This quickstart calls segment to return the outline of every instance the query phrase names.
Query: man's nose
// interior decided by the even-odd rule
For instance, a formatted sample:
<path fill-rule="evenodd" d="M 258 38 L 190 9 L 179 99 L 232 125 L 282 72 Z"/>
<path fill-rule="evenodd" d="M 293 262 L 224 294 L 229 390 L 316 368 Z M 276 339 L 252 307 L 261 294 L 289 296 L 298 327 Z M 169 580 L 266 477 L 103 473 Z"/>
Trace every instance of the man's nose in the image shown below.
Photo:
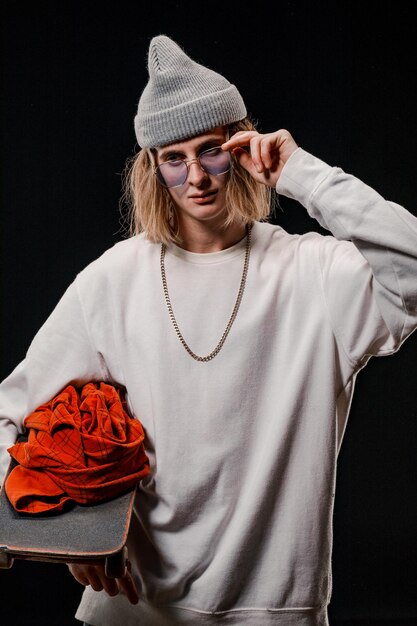
<path fill-rule="evenodd" d="M 193 162 L 189 163 L 188 170 L 189 170 L 188 175 L 188 181 L 194 185 L 198 185 L 202 183 L 207 177 L 207 173 L 203 169 L 197 159 L 193 161 Z"/>

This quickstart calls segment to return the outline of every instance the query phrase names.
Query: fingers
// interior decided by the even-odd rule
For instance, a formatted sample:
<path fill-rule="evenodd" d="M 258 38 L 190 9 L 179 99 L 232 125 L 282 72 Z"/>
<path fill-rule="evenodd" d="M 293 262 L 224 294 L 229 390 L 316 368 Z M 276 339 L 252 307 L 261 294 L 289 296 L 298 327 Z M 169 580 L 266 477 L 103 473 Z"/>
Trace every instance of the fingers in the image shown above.
<path fill-rule="evenodd" d="M 292 139 L 291 135 L 288 130 L 283 129 L 279 130 L 271 133 L 261 134 L 256 131 L 239 131 L 222 144 L 222 148 L 226 150 L 230 150 L 235 147 L 249 145 L 251 139 L 256 137 L 261 138 L 272 138 L 274 142 L 278 144 L 282 143 L 285 139 Z"/>
<path fill-rule="evenodd" d="M 250 142 L 250 146 L 251 156 L 256 169 L 259 173 L 263 171 L 264 165 L 262 161 L 261 154 L 261 149 L 262 135 L 251 137 Z"/>
<path fill-rule="evenodd" d="M 89 583 L 93 590 L 98 592 L 103 590 L 111 596 L 116 596 L 119 592 L 118 583 L 117 585 L 116 579 L 112 579 L 108 578 L 100 571 L 91 571 L 89 574 Z"/>
<path fill-rule="evenodd" d="M 120 591 L 125 594 L 131 604 L 137 604 L 139 600 L 139 594 L 130 570 L 130 565 L 128 562 L 128 568 L 125 574 L 122 578 L 117 579 Z"/>
<path fill-rule="evenodd" d="M 263 172 L 264 166 L 261 155 L 261 143 L 264 136 L 254 131 L 240 131 L 233 136 L 230 140 L 222 144 L 222 149 L 233 152 L 233 153 L 238 159 L 241 165 L 250 171 L 254 168 L 250 166 L 253 165 L 257 172 Z M 242 146 L 249 147 L 249 151 L 242 150 Z"/>
<path fill-rule="evenodd" d="M 102 591 L 103 589 L 110 595 L 117 595 L 119 588 L 116 579 L 106 577 L 104 571 L 104 565 L 100 564 L 98 565 L 73 563 L 75 564 L 68 564 L 69 570 L 77 581 L 84 586 L 90 585 L 94 591 Z"/>
<path fill-rule="evenodd" d="M 242 148 L 238 147 L 238 148 L 233 149 L 233 154 L 236 158 L 240 165 L 249 172 L 252 176 L 256 176 L 257 170 L 250 154 Z"/>
<path fill-rule="evenodd" d="M 274 146 L 275 140 L 273 136 L 269 135 L 264 138 L 260 143 L 260 159 L 266 169 L 270 169 L 273 164 L 273 160 L 271 154 L 271 152 Z"/>
<path fill-rule="evenodd" d="M 130 562 L 124 576 L 119 578 L 110 578 L 105 575 L 104 564 L 95 565 L 74 563 L 75 564 L 67 564 L 71 573 L 78 582 L 85 586 L 90 585 L 93 590 L 98 592 L 103 590 L 111 596 L 115 596 L 119 593 L 126 595 L 127 599 L 133 604 L 137 604 L 139 600 L 139 596 L 137 588 L 131 573 Z"/>
<path fill-rule="evenodd" d="M 85 586 L 90 585 L 88 577 L 84 568 L 84 566 L 80 566 L 76 564 L 67 564 L 69 569 L 69 570 L 75 579 L 81 584 Z"/>
<path fill-rule="evenodd" d="M 251 138 L 260 134 L 256 131 L 238 131 L 231 137 L 227 141 L 222 144 L 222 148 L 228 150 L 232 149 L 239 146 L 248 145 Z"/>
<path fill-rule="evenodd" d="M 238 147 L 247 146 L 250 148 L 250 155 L 257 172 L 260 173 L 266 169 L 270 169 L 273 164 L 273 159 L 272 154 L 273 150 L 279 147 L 278 139 L 280 130 L 276 133 L 260 134 L 255 131 L 240 131 L 234 135 L 229 140 L 222 144 L 222 149 L 234 152 Z M 240 150 L 238 155 L 241 156 Z M 246 163 L 241 164 L 245 166 Z"/>
<path fill-rule="evenodd" d="M 247 170 L 256 181 L 274 188 L 278 181 L 284 166 L 292 154 L 298 147 L 291 134 L 285 128 L 271 133 L 261 134 L 256 131 L 240 131 L 236 133 L 227 141 L 222 144 L 222 149 L 233 153 L 242 167 Z"/>

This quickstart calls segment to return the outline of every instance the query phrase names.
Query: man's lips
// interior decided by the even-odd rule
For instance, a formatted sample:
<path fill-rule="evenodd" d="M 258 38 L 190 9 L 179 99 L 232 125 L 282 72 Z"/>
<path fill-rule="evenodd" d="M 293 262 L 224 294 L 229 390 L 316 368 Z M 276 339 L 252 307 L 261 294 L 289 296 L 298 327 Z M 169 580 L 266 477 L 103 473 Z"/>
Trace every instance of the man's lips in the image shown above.
<path fill-rule="evenodd" d="M 217 191 L 210 191 L 212 192 L 208 192 L 200 194 L 196 194 L 189 196 L 189 198 L 198 203 L 200 203 L 211 200 L 215 194 L 216 196 Z"/>

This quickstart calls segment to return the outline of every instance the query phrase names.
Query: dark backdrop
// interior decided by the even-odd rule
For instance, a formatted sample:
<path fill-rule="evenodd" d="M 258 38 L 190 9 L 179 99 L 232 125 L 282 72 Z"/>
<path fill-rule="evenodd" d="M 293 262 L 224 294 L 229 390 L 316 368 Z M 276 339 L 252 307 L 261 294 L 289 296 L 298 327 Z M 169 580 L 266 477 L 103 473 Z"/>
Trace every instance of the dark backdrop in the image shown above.
<path fill-rule="evenodd" d="M 261 132 L 287 127 L 301 146 L 319 157 L 350 172 L 417 215 L 415 196 L 415 101 L 416 45 L 415 21 L 407 2 L 332 3 L 281 1 L 248 5 L 238 2 L 47 2 L 40 0 L 32 3 L 4 0 L 1 5 L 2 81 L 2 198 L 1 215 L 2 379 L 23 358 L 30 341 L 77 272 L 123 236 L 119 211 L 122 172 L 126 159 L 136 150 L 133 122 L 137 101 L 147 79 L 146 56 L 150 37 L 164 33 L 177 40 L 194 59 L 216 70 L 238 86 Z M 350 418 L 340 455 L 334 525 L 334 590 L 330 609 L 331 625 L 365 623 L 417 624 L 417 550 L 416 533 L 417 441 L 416 374 L 417 334 L 412 335 L 396 355 L 372 360 L 358 378 Z M 0 622 L 17 624 L 70 625 L 81 591 L 64 566 L 17 562 L 10 571 L 0 571 Z M 276 220 L 291 233 L 320 229 L 299 204 L 283 198 Z"/>

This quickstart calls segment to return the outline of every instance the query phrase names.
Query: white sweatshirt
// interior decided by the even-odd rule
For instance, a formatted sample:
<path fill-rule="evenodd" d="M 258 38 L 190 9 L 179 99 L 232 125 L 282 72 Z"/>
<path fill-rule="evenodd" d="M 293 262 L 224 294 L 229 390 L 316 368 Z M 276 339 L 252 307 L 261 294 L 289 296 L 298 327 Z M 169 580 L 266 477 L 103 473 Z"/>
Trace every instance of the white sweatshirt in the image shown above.
<path fill-rule="evenodd" d="M 337 458 L 351 402 L 355 377 L 372 355 L 392 355 L 417 326 L 417 219 L 399 205 L 388 201 L 358 179 L 298 148 L 285 166 L 277 186 L 278 193 L 299 201 L 333 236 L 313 233 L 292 236 L 274 224 L 255 221 L 246 287 L 237 317 L 221 350 L 211 362 L 195 362 L 180 343 L 169 316 L 163 294 L 160 267 L 160 246 L 147 240 L 144 233 L 117 243 L 79 273 L 34 339 L 25 358 L 0 386 L 0 436 L 4 474 L 9 458 L 5 449 L 14 442 L 25 416 L 68 384 L 103 378 L 127 386 L 130 411 L 141 420 L 146 432 L 146 449 L 151 461 L 151 475 L 142 482 L 129 540 L 129 553 L 141 597 L 137 606 L 130 605 L 126 598 L 86 589 L 76 616 L 91 624 L 103 626 L 241 625 L 314 626 L 328 625 L 327 608 L 331 595 L 332 521 Z M 232 313 L 242 273 L 246 238 L 229 248 L 215 253 L 193 253 L 170 244 L 164 259 L 171 303 L 180 329 L 191 350 L 204 357 L 216 346 Z"/>

